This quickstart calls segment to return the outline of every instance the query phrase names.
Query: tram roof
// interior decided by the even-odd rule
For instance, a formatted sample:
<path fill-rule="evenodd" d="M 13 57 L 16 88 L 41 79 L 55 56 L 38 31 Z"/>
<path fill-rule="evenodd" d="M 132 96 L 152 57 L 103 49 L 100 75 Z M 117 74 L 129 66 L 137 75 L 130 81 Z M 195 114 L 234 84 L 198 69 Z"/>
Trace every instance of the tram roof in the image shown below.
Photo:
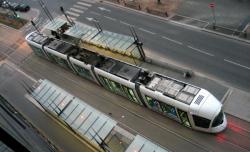
<path fill-rule="evenodd" d="M 199 88 L 188 84 L 177 80 L 172 78 L 156 74 L 152 77 L 152 78 L 146 85 L 146 87 L 152 90 L 160 92 L 164 95 L 177 100 L 186 104 L 191 104 L 191 103 L 200 90 Z"/>
<path fill-rule="evenodd" d="M 134 80 L 139 74 L 141 69 L 138 67 L 130 65 L 126 63 L 121 62 L 110 58 L 103 62 L 100 66 L 99 68 L 103 70 L 118 76 L 130 81 Z"/>
<path fill-rule="evenodd" d="M 30 35 L 29 36 L 27 39 L 36 43 L 40 44 L 44 44 L 48 39 L 48 37 L 43 35 L 36 32 L 34 32 Z"/>
<path fill-rule="evenodd" d="M 73 50 L 74 49 L 73 45 L 62 41 L 57 39 L 54 39 L 54 40 L 50 42 L 47 46 L 47 47 L 56 51 L 64 54 L 68 52 L 69 51 Z"/>

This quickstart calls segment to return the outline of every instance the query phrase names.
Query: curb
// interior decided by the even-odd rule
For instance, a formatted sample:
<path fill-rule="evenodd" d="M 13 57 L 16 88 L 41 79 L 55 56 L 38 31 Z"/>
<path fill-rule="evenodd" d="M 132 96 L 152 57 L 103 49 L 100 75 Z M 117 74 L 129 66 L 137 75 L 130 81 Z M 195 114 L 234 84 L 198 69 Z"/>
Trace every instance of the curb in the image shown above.
<path fill-rule="evenodd" d="M 210 30 L 208 30 L 204 28 L 200 30 L 208 33 L 210 33 L 221 36 L 231 39 L 243 42 L 248 43 L 250 43 L 250 40 L 246 40 L 236 37 L 229 35 L 228 35 L 221 33 Z"/>
<path fill-rule="evenodd" d="M 235 40 L 247 43 L 250 43 L 250 40 L 246 40 L 239 38 L 228 35 L 221 33 L 205 29 L 206 28 L 202 28 L 187 24 L 181 23 L 176 21 L 172 21 L 170 18 L 172 17 L 170 16 L 166 18 L 150 14 L 145 12 L 130 8 L 117 4 L 107 1 L 103 0 L 103 1 L 101 0 L 98 2 L 102 3 L 112 5 L 116 7 L 121 7 L 119 8 L 125 9 L 139 13 L 145 15 L 157 18 L 162 20 L 171 22 L 172 23 L 182 25 L 188 27 L 190 27 L 196 29 L 200 29 L 198 30 L 214 34 L 221 36 L 222 36 Z"/>
<path fill-rule="evenodd" d="M 117 4 L 107 1 L 103 0 L 104 1 L 101 0 L 98 2 L 102 3 L 106 4 L 104 3 L 111 5 L 122 8 L 123 9 L 127 9 L 131 11 L 134 11 L 141 14 L 157 18 L 163 20 L 168 21 L 171 19 L 168 19 L 172 16 L 170 16 L 166 18 L 158 16 L 151 14 L 141 11 L 127 7 Z"/>

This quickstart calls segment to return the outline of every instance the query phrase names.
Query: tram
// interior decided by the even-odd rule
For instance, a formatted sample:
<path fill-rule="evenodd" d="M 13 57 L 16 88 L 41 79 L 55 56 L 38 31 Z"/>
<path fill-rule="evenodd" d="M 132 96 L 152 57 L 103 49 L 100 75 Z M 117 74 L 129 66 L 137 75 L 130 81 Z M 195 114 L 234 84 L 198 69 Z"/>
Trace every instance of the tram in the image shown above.
<path fill-rule="evenodd" d="M 224 113 L 222 110 L 222 105 L 211 93 L 204 89 L 175 79 L 149 70 L 107 57 L 98 54 L 90 51 L 83 48 L 79 48 L 66 42 L 35 32 L 32 32 L 26 36 L 26 40 L 35 54 L 51 61 L 65 68 L 69 69 L 81 77 L 88 79 L 114 93 L 124 97 L 135 103 L 150 109 L 158 113 L 173 119 L 185 126 L 192 129 L 210 133 L 217 133 L 223 131 L 227 125 L 227 121 Z"/>

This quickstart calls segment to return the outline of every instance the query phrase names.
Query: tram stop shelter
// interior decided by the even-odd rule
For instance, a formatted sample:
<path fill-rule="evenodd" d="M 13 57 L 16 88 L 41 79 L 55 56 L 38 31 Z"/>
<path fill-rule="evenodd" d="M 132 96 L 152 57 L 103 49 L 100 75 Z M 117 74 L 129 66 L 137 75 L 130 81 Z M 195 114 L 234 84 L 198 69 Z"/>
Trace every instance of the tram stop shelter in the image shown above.
<path fill-rule="evenodd" d="M 118 122 L 105 114 L 94 108 L 80 99 L 67 92 L 61 88 L 51 82 L 47 80 L 39 80 L 39 83 L 33 85 L 34 89 L 31 94 L 31 97 L 43 107 L 43 109 L 53 115 L 66 126 L 81 136 L 89 143 L 91 143 L 97 147 L 105 143 L 110 150 L 116 152 L 146 152 L 150 151 L 159 152 L 168 152 L 165 149 L 132 131 L 127 129 L 123 129 Z"/>
<path fill-rule="evenodd" d="M 109 50 L 113 52 L 128 56 L 135 58 L 140 59 L 142 58 L 139 51 L 137 46 L 133 37 L 128 36 L 111 32 L 106 30 L 103 30 L 99 28 L 93 27 L 83 23 L 77 22 L 72 26 L 67 23 L 67 21 L 59 17 L 51 21 L 45 25 L 44 30 L 46 32 L 50 31 L 52 34 L 57 36 L 59 34 L 62 39 L 70 43 L 81 42 L 79 41 L 92 45 L 96 46 L 100 48 L 104 48 L 105 50 Z"/>

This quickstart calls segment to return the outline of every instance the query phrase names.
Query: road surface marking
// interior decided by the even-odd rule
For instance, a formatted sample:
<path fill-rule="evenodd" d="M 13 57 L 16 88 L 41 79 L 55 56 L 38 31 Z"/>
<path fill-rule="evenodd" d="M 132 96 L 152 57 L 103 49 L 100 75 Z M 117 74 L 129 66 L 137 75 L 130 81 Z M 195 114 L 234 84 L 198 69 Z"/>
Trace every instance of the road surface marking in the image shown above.
<path fill-rule="evenodd" d="M 66 12 L 67 14 L 77 17 L 81 15 L 73 12 L 67 11 Z"/>
<path fill-rule="evenodd" d="M 101 9 L 99 10 L 104 11 L 110 12 L 112 11 L 103 7 L 98 7 L 98 9 Z"/>
<path fill-rule="evenodd" d="M 78 5 L 73 5 L 74 8 L 77 8 L 83 10 L 87 10 L 89 8 Z"/>
<path fill-rule="evenodd" d="M 104 15 L 104 17 L 111 20 L 116 21 L 116 19 L 111 17 L 107 16 Z"/>
<path fill-rule="evenodd" d="M 230 60 L 225 59 L 223 60 L 229 63 L 239 66 L 243 68 L 245 68 L 249 70 L 250 70 L 250 67 L 245 66 Z"/>
<path fill-rule="evenodd" d="M 69 16 L 70 18 L 71 19 L 75 21 L 77 19 L 74 17 Z"/>
<path fill-rule="evenodd" d="M 176 40 L 174 40 L 165 36 L 162 36 L 162 38 L 170 41 L 177 44 L 182 45 L 183 45 L 183 43 Z"/>
<path fill-rule="evenodd" d="M 134 26 L 134 25 L 121 21 L 120 22 L 120 23 L 128 26 Z"/>
<path fill-rule="evenodd" d="M 149 33 L 153 35 L 157 34 L 155 33 L 150 31 L 143 28 L 139 28 L 139 30 Z"/>
<path fill-rule="evenodd" d="M 205 51 L 201 50 L 197 48 L 195 48 L 191 46 L 186 46 L 189 48 L 201 53 L 205 54 L 209 56 L 216 56 L 212 54 Z"/>
<path fill-rule="evenodd" d="M 92 11 L 89 13 L 99 16 L 102 14 Z"/>
<path fill-rule="evenodd" d="M 84 11 L 74 8 L 70 8 L 71 11 L 79 13 L 83 13 Z"/>
<path fill-rule="evenodd" d="M 85 6 L 90 7 L 93 5 L 82 2 L 77 2 L 77 4 Z"/>
<path fill-rule="evenodd" d="M 81 1 L 89 3 L 96 3 L 96 1 L 94 0 L 79 0 Z"/>

